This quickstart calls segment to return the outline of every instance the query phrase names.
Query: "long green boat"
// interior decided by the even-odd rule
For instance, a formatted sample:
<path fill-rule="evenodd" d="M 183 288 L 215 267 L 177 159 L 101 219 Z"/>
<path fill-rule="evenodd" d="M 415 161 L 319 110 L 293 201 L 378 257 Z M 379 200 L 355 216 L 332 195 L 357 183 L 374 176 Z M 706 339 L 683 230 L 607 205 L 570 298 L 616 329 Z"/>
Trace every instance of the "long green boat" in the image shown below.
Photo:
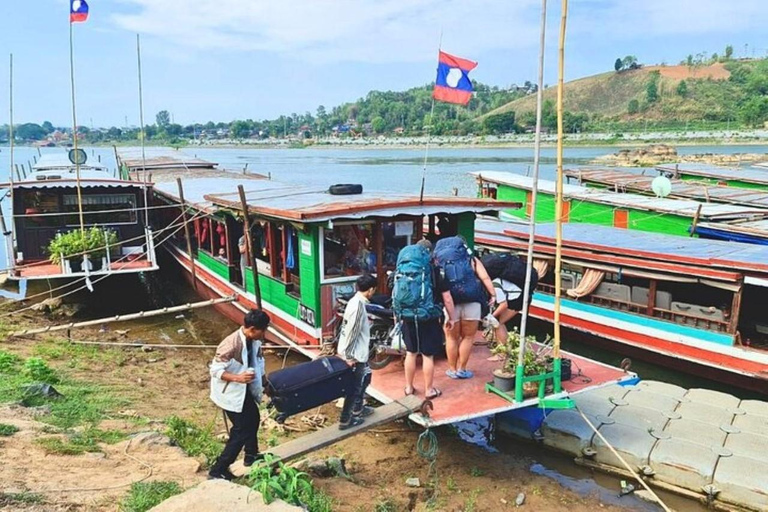
<path fill-rule="evenodd" d="M 694 163 L 680 163 L 660 165 L 655 168 L 659 173 L 672 179 L 691 180 L 740 188 L 757 189 L 768 191 L 768 172 L 758 168 L 730 168 Z"/>
<path fill-rule="evenodd" d="M 712 224 L 730 221 L 748 221 L 765 219 L 768 215 L 767 209 L 726 204 L 708 204 L 690 200 L 662 199 L 629 193 L 618 194 L 581 186 L 564 184 L 563 222 L 603 225 L 627 229 L 683 236 L 689 236 L 693 226 L 701 221 Z M 531 213 L 533 180 L 529 177 L 503 172 L 480 172 L 472 173 L 477 179 L 481 196 L 522 203 L 524 208 L 513 210 L 504 210 L 501 217 L 528 219 Z M 535 218 L 537 222 L 553 222 L 555 218 L 555 182 L 539 179 Z"/>

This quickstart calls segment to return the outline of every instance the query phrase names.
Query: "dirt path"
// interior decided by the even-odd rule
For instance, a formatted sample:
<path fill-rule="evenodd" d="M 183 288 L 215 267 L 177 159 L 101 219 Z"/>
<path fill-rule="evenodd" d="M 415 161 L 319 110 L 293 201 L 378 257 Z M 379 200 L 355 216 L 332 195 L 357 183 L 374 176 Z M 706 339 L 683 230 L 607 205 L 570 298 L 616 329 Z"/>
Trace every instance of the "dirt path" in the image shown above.
<path fill-rule="evenodd" d="M 430 493 L 422 485 L 428 481 L 428 464 L 418 456 L 415 447 L 419 431 L 409 429 L 407 423 L 393 423 L 377 431 L 355 437 L 319 452 L 314 457 L 340 455 L 345 459 L 352 478 L 315 479 L 315 484 L 336 500 L 335 510 L 342 512 L 421 510 L 460 511 L 467 512 L 513 509 L 517 493 L 526 493 L 525 508 L 531 510 L 566 511 L 621 510 L 614 506 L 602 504 L 597 496 L 583 496 L 562 487 L 554 480 L 530 473 L 531 460 L 523 456 L 492 454 L 463 442 L 447 430 L 440 430 L 437 469 L 439 490 L 431 508 L 426 507 Z M 220 415 L 208 399 L 207 363 L 212 354 L 207 350 L 163 350 L 75 348 L 60 342 L 26 342 L 0 343 L 0 350 L 26 357 L 38 354 L 54 368 L 72 378 L 83 379 L 104 386 L 125 402 L 98 427 L 129 432 L 164 429 L 163 420 L 173 414 L 203 426 L 215 421 L 215 433 L 224 433 L 224 426 Z M 45 426 L 31 416 L 27 409 L 3 407 L 0 411 L 0 423 L 9 423 L 21 428 L 14 436 L 0 438 L 0 492 L 38 491 L 42 489 L 109 487 L 128 483 L 146 476 L 147 468 L 135 459 L 153 466 L 152 479 L 173 480 L 187 487 L 205 478 L 199 462 L 166 445 L 122 442 L 114 445 L 102 445 L 103 454 L 88 454 L 75 456 L 47 455 L 35 440 L 50 435 L 43 432 Z M 118 499 L 127 492 L 127 486 L 93 492 L 66 491 L 47 495 L 47 503 L 21 508 L 17 505 L 0 507 L 5 510 L 59 511 L 63 510 L 114 511 Z M 261 429 L 261 448 L 281 442 L 292 434 Z M 329 422 L 337 419 L 338 411 L 332 404 L 319 411 Z M 110 335 L 93 331 L 79 333 L 79 339 L 105 338 Z M 283 359 L 274 353 L 267 362 L 270 369 L 280 368 Z M 414 488 L 404 485 L 407 477 L 419 477 L 422 487 Z M 293 424 L 302 429 L 301 417 Z"/>

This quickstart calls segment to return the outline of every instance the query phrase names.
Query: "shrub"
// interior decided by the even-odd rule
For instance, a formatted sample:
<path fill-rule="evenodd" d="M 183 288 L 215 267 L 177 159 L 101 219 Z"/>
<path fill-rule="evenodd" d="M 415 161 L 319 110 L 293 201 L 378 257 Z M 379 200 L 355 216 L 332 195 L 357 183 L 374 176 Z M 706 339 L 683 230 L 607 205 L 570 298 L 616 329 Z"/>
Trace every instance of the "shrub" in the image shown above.
<path fill-rule="evenodd" d="M 65 258 L 87 252 L 90 258 L 102 258 L 106 253 L 106 246 L 112 248 L 118 246 L 118 241 L 117 234 L 112 230 L 102 228 L 95 226 L 84 231 L 77 229 L 64 233 L 60 233 L 49 243 L 48 250 L 50 257 L 50 261 L 55 264 L 60 264 L 62 255 Z"/>
<path fill-rule="evenodd" d="M 0 423 L 0 436 L 2 436 L 7 437 L 12 435 L 19 431 L 18 427 L 8 424 Z"/>
<path fill-rule="evenodd" d="M 31 380 L 51 384 L 55 384 L 59 382 L 59 379 L 54 370 L 48 366 L 44 360 L 38 357 L 30 357 L 25 361 L 23 371 L 25 375 Z"/>
<path fill-rule="evenodd" d="M 193 457 L 202 456 L 205 458 L 204 467 L 209 467 L 213 464 L 220 453 L 222 449 L 222 444 L 213 436 L 212 427 L 204 429 L 188 421 L 172 415 L 166 422 L 167 427 L 166 434 L 171 440 L 172 444 L 181 448 L 184 452 Z"/>
<path fill-rule="evenodd" d="M 129 493 L 119 504 L 119 510 L 122 512 L 145 512 L 151 509 L 167 499 L 182 492 L 180 485 L 176 482 L 170 481 L 155 481 L 151 482 L 139 482 L 132 484 Z"/>
<path fill-rule="evenodd" d="M 331 512 L 333 508 L 333 502 L 328 496 L 314 488 L 308 474 L 300 471 L 295 468 L 286 466 L 270 454 L 265 454 L 265 458 L 257 464 L 253 466 L 248 476 L 252 488 L 261 494 L 265 504 L 271 504 L 275 499 L 280 499 L 290 504 L 303 506 L 310 512 Z"/>

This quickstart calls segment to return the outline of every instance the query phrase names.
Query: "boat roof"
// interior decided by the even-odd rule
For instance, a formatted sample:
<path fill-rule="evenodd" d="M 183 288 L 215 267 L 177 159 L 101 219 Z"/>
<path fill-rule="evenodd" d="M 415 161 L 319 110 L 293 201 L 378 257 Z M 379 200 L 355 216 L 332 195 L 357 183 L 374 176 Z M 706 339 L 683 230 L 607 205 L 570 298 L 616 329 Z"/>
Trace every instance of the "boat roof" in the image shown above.
<path fill-rule="evenodd" d="M 737 204 L 747 206 L 768 207 L 768 193 L 755 189 L 746 189 L 686 180 L 673 179 L 671 196 L 688 198 L 700 201 Z M 582 184 L 589 183 L 595 183 L 618 189 L 620 192 L 633 191 L 645 194 L 653 194 L 652 183 L 657 176 L 652 176 L 641 174 L 649 169 L 639 169 L 595 168 L 586 167 L 564 170 L 566 177 L 578 179 Z"/>
<path fill-rule="evenodd" d="M 143 157 L 140 149 L 131 149 L 118 151 L 118 156 L 120 163 L 126 167 L 129 172 L 143 170 L 151 171 L 173 169 L 214 169 L 219 164 L 195 157 L 190 156 L 179 150 L 157 149 L 147 150 Z"/>
<path fill-rule="evenodd" d="M 618 194 L 593 188 L 569 184 L 564 184 L 563 193 L 566 198 L 605 204 L 618 208 L 631 208 L 670 214 L 693 218 L 701 207 L 699 219 L 722 220 L 745 218 L 760 218 L 768 215 L 768 211 L 761 208 L 740 206 L 729 204 L 708 204 L 691 200 L 658 198 L 629 193 Z M 484 181 L 510 186 L 527 190 L 532 190 L 533 178 L 506 172 L 490 171 L 488 172 L 475 172 L 471 174 Z M 556 186 L 554 181 L 540 179 L 538 183 L 539 190 L 545 193 L 554 195 Z"/>
<path fill-rule="evenodd" d="M 58 153 L 47 153 L 40 156 L 36 163 L 32 165 L 32 173 L 43 171 L 56 170 L 65 170 L 74 169 L 76 166 L 69 160 L 68 153 L 62 152 Z M 108 167 L 97 161 L 89 161 L 79 167 L 81 172 L 89 170 L 104 172 L 109 172 Z"/>
<path fill-rule="evenodd" d="M 213 213 L 218 208 L 209 200 L 204 197 L 213 190 L 232 191 L 237 191 L 239 185 L 243 185 L 244 189 L 248 190 L 254 180 L 266 179 L 260 175 L 250 174 L 245 175 L 216 169 L 210 173 L 203 171 L 188 172 L 190 171 L 175 172 L 175 170 L 165 170 L 159 173 L 153 173 L 154 191 L 158 194 L 174 202 L 180 202 L 178 184 L 175 178 L 181 178 L 185 202 L 199 209 Z"/>
<path fill-rule="evenodd" d="M 60 188 L 76 187 L 78 181 L 77 166 L 71 163 L 66 153 L 43 154 L 33 166 L 30 173 L 20 181 L 13 182 L 13 188 L 31 189 Z M 79 167 L 79 180 L 81 187 L 134 187 L 151 186 L 150 182 L 124 180 L 118 177 L 105 166 L 100 163 L 93 163 L 89 162 Z M 0 183 L 0 188 L 9 188 L 11 183 Z"/>
<path fill-rule="evenodd" d="M 768 172 L 758 168 L 738 168 L 720 167 L 707 164 L 691 163 L 680 163 L 676 164 L 668 164 L 656 166 L 657 171 L 667 173 L 678 173 L 706 178 L 725 179 L 757 184 L 768 185 Z"/>
<path fill-rule="evenodd" d="M 713 269 L 723 272 L 743 271 L 768 274 L 768 246 L 754 245 L 695 238 L 678 237 L 648 232 L 629 230 L 607 226 L 563 223 L 563 247 L 585 251 L 591 256 L 601 253 L 611 254 L 619 257 L 638 258 L 651 269 L 655 262 L 676 264 Z M 487 241 L 503 243 L 510 240 L 527 243 L 529 232 L 528 223 L 509 223 L 480 218 L 476 222 L 476 237 Z M 536 244 L 555 245 L 555 223 L 536 224 Z"/>
<path fill-rule="evenodd" d="M 506 202 L 489 199 L 468 198 L 449 196 L 425 196 L 422 200 L 416 195 L 393 194 L 386 192 L 364 192 L 360 194 L 342 195 L 333 195 L 326 189 L 304 187 L 268 180 L 253 180 L 244 185 L 246 201 L 250 212 L 255 215 L 299 222 L 324 222 L 337 219 L 360 219 L 372 217 L 393 217 L 398 215 L 417 216 L 443 213 L 447 214 L 468 212 L 481 213 L 489 213 L 508 208 L 518 208 L 522 205 L 517 202 Z M 206 194 L 204 199 L 219 207 L 240 210 L 241 204 L 236 187 L 228 187 L 226 192 Z"/>

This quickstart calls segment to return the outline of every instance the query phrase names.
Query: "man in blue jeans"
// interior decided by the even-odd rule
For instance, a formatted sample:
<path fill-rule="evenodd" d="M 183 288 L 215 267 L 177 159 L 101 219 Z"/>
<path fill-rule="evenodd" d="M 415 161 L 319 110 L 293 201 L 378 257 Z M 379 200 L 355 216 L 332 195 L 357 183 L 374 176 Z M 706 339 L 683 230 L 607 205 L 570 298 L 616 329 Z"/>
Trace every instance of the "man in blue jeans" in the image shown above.
<path fill-rule="evenodd" d="M 356 282 L 357 292 L 347 305 L 344 312 L 338 345 L 338 353 L 353 369 L 354 378 L 352 386 L 346 396 L 341 414 L 339 428 L 343 430 L 360 424 L 364 421 L 364 417 L 373 413 L 373 408 L 364 405 L 365 392 L 371 381 L 371 369 L 369 365 L 370 349 L 370 325 L 366 310 L 366 306 L 375 293 L 377 283 L 375 277 L 368 275 L 362 275 Z"/>

